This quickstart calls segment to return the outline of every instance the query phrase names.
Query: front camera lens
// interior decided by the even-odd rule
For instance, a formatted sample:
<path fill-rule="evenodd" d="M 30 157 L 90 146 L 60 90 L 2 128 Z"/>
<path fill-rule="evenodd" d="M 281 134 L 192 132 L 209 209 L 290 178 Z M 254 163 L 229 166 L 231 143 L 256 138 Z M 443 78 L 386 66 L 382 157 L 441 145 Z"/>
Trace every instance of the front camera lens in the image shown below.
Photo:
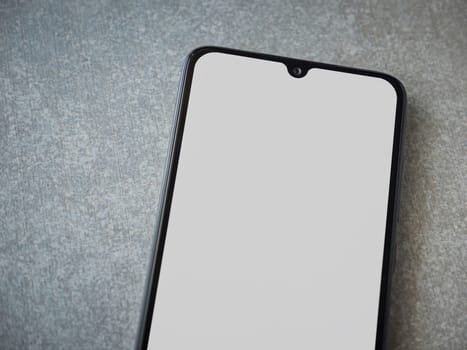
<path fill-rule="evenodd" d="M 292 75 L 296 76 L 297 77 L 301 76 L 303 72 L 302 68 L 298 67 L 293 67 L 291 71 Z"/>

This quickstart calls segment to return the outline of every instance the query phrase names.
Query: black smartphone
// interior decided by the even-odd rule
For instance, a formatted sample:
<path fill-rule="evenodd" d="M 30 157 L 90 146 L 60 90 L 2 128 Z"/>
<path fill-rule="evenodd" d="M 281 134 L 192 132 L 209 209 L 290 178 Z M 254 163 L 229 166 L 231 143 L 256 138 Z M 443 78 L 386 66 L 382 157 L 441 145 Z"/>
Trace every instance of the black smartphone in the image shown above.
<path fill-rule="evenodd" d="M 401 82 L 387 74 L 296 59 L 215 47 L 203 47 L 192 52 L 187 59 L 182 80 L 154 254 L 138 348 L 155 350 L 191 350 L 381 349 L 384 344 L 394 247 L 394 229 L 396 213 L 405 94 Z"/>

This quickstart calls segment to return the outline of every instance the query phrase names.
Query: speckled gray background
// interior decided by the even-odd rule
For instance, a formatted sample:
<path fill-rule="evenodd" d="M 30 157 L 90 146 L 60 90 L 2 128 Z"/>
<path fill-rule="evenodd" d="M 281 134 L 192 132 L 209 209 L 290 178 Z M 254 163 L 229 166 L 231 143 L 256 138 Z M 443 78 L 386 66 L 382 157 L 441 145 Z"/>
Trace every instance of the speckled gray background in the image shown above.
<path fill-rule="evenodd" d="M 467 4 L 465 0 L 423 1 L 278 1 L 255 3 L 248 1 L 140 1 L 131 5 L 126 1 L 0 1 L 0 349 L 128 349 L 134 347 L 153 239 L 153 232 L 179 77 L 184 56 L 196 46 L 214 44 L 390 72 L 406 84 L 409 99 L 406 128 L 404 171 L 396 269 L 390 325 L 391 349 L 466 349 L 466 196 Z"/>

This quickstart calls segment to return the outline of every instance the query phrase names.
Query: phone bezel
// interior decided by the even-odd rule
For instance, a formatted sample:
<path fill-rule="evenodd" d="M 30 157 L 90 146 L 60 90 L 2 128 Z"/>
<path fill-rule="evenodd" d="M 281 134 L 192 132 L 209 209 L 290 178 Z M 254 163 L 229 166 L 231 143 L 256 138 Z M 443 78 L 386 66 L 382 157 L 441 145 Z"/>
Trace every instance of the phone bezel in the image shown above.
<path fill-rule="evenodd" d="M 386 225 L 380 291 L 375 349 L 379 350 L 384 348 L 386 342 L 392 274 L 395 266 L 395 227 L 397 219 L 399 204 L 399 194 L 402 160 L 402 143 L 403 129 L 406 101 L 406 95 L 404 86 L 398 79 L 385 73 L 297 59 L 272 55 L 213 46 L 205 46 L 193 50 L 186 58 L 178 94 L 175 118 L 164 181 L 159 204 L 159 215 L 156 227 L 155 249 L 152 258 L 143 307 L 137 344 L 137 349 L 146 349 L 148 344 L 163 253 L 173 193 L 182 141 L 185 122 L 195 64 L 200 57 L 211 52 L 222 53 L 285 63 L 288 68 L 298 66 L 302 67 L 307 70 L 311 68 L 317 68 L 381 78 L 389 82 L 395 89 L 397 96 L 397 100 L 394 132 Z"/>

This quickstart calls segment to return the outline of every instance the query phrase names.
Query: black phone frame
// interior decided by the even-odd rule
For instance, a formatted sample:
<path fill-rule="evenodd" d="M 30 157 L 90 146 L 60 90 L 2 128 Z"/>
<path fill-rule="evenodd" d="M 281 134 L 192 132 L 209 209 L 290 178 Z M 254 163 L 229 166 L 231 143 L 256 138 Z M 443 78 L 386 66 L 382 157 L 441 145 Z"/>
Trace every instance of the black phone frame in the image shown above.
<path fill-rule="evenodd" d="M 290 73 L 293 67 L 299 67 L 307 72 L 310 68 L 317 68 L 349 73 L 380 78 L 389 82 L 395 88 L 397 99 L 390 179 L 383 258 L 377 326 L 375 346 L 375 350 L 383 350 L 386 345 L 392 275 L 395 267 L 395 243 L 396 223 L 399 210 L 399 198 L 402 162 L 402 143 L 406 104 L 406 93 L 403 84 L 396 78 L 388 74 L 375 71 L 347 67 L 273 55 L 213 46 L 203 46 L 193 50 L 186 58 L 178 93 L 174 128 L 173 128 L 164 182 L 159 204 L 159 215 L 156 227 L 155 247 L 150 267 L 150 272 L 142 311 L 136 349 L 141 350 L 147 349 L 148 344 L 163 253 L 168 224 L 173 193 L 185 122 L 195 64 L 200 57 L 208 53 L 215 52 L 285 63 Z"/>

